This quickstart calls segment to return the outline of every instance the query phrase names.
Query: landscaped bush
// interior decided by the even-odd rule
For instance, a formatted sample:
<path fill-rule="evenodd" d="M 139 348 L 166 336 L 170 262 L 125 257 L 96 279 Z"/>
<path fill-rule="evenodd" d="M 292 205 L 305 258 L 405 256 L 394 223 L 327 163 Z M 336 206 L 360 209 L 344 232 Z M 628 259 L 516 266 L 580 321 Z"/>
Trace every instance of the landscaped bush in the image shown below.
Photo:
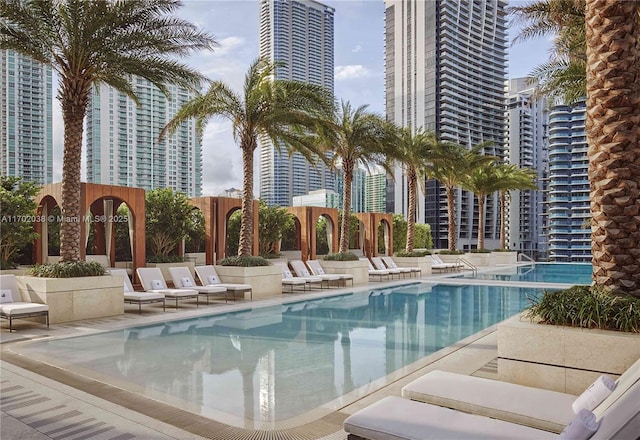
<path fill-rule="evenodd" d="M 30 275 L 38 277 L 55 278 L 70 278 L 77 277 L 100 276 L 107 274 L 104 266 L 97 262 L 77 261 L 79 262 L 62 262 L 47 264 L 37 265 L 30 269 L 28 273 Z"/>
<path fill-rule="evenodd" d="M 500 248 L 496 249 L 493 249 L 492 252 L 515 252 L 515 251 L 508 248 Z"/>
<path fill-rule="evenodd" d="M 444 250 L 437 252 L 442 255 L 462 255 L 466 253 L 462 250 L 456 250 L 452 251 L 448 250 Z"/>
<path fill-rule="evenodd" d="M 169 263 L 184 262 L 184 258 L 182 256 L 174 255 L 155 255 L 147 257 L 147 262 L 150 263 Z"/>
<path fill-rule="evenodd" d="M 423 257 L 429 255 L 431 255 L 431 252 L 427 251 L 417 251 L 409 252 L 403 251 L 399 251 L 395 253 L 395 256 L 400 257 Z"/>
<path fill-rule="evenodd" d="M 225 266 L 255 267 L 264 266 L 270 266 L 268 260 L 260 256 L 232 256 L 225 258 L 219 262 L 220 265 Z"/>
<path fill-rule="evenodd" d="M 554 325 L 574 326 L 584 328 L 595 328 L 631 332 L 640 332 L 640 299 L 621 292 L 611 292 L 600 287 L 574 286 L 567 290 L 552 292 L 546 292 L 539 298 L 530 299 L 532 306 L 525 311 L 525 316 L 531 319 L 540 319 L 542 323 Z"/>
<path fill-rule="evenodd" d="M 485 249 L 474 249 L 470 250 L 470 253 L 491 253 L 491 250 Z"/>
<path fill-rule="evenodd" d="M 344 253 L 330 253 L 326 255 L 323 259 L 329 261 L 356 261 L 359 259 L 358 256 L 351 252 L 346 252 Z"/>
<path fill-rule="evenodd" d="M 283 255 L 280 253 L 266 253 L 268 254 L 263 254 L 259 256 L 266 259 L 268 260 L 271 259 L 278 259 Z"/>

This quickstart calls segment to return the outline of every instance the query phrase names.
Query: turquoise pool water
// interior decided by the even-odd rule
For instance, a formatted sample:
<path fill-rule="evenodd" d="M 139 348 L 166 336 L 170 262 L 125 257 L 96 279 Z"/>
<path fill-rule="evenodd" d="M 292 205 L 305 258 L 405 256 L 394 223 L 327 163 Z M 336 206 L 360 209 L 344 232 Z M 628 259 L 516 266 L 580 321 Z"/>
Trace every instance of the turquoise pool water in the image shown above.
<path fill-rule="evenodd" d="M 592 265 L 581 263 L 537 263 L 535 264 L 494 270 L 484 273 L 480 273 L 475 276 L 471 274 L 462 275 L 461 277 L 488 280 L 511 281 L 536 282 L 552 283 L 577 284 L 591 284 Z"/>
<path fill-rule="evenodd" d="M 527 298 L 541 292 L 537 289 L 491 286 L 456 285 L 434 285 L 418 283 L 385 290 L 369 290 L 351 294 L 164 323 L 97 334 L 32 343 L 22 350 L 31 356 L 72 370 L 228 424 L 258 428 L 267 423 L 293 419 L 319 407 L 343 406 L 345 394 L 352 393 L 352 401 L 382 385 L 379 380 L 392 373 L 405 368 L 424 357 L 517 313 L 529 304 Z"/>

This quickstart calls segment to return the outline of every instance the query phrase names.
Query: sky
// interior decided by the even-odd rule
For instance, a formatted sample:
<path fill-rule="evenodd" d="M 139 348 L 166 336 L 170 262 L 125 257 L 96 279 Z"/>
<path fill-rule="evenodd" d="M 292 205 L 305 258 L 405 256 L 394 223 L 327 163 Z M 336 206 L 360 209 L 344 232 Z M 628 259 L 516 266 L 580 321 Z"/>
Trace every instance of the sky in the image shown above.
<path fill-rule="evenodd" d="M 335 8 L 335 95 L 338 100 L 350 101 L 353 106 L 369 105 L 369 110 L 384 115 L 384 0 L 326 0 L 321 2 Z M 182 61 L 196 68 L 210 79 L 223 81 L 236 91 L 241 90 L 244 76 L 250 64 L 258 55 L 258 23 L 259 13 L 258 0 L 183 0 L 184 5 L 179 14 L 214 36 L 220 45 L 214 52 L 195 53 Z M 206 127 L 203 138 L 203 182 L 202 195 L 218 196 L 226 189 L 242 187 L 242 166 L 240 150 L 233 138 L 230 124 L 222 119 L 213 119 Z M 511 46 L 509 56 L 509 78 L 526 76 L 536 66 L 548 59 L 549 42 L 542 39 Z M 61 180 L 61 162 L 63 147 L 63 124 L 58 101 L 55 99 L 54 118 L 54 183 Z M 260 195 L 257 177 L 254 186 L 255 196 Z M 510 40 L 518 32 L 510 27 Z M 83 181 L 86 155 L 83 151 Z M 254 165 L 258 164 L 259 154 L 257 150 Z"/>

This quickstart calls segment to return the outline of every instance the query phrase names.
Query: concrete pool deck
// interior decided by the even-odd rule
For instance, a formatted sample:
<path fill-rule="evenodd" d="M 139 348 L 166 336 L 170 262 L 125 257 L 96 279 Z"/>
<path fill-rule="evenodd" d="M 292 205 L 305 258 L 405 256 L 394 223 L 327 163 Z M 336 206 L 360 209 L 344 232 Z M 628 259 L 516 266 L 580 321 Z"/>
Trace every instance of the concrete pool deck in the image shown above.
<path fill-rule="evenodd" d="M 350 414 L 388 395 L 400 395 L 400 389 L 407 383 L 433 369 L 437 369 L 496 378 L 497 336 L 493 326 L 424 358 L 418 370 L 391 383 L 372 393 L 317 420 L 298 426 L 266 431 L 253 431 L 232 427 L 101 383 L 76 376 L 60 369 L 36 363 L 13 351 L 11 347 L 22 341 L 90 333 L 201 315 L 234 311 L 252 305 L 276 304 L 362 289 L 393 286 L 411 281 L 445 281 L 447 276 L 430 276 L 383 283 L 371 283 L 353 288 L 324 290 L 290 295 L 285 294 L 277 298 L 253 302 L 243 301 L 233 304 L 217 303 L 207 307 L 188 306 L 180 309 L 145 307 L 142 315 L 137 315 L 137 306 L 127 306 L 125 315 L 104 319 L 52 325 L 48 330 L 44 325 L 16 322 L 16 332 L 10 333 L 2 327 L 1 339 L 2 359 L 0 363 L 0 409 L 2 413 L 0 436 L 3 440 L 32 439 L 104 439 L 123 440 L 135 438 L 144 439 L 197 439 L 202 438 L 247 439 L 252 438 L 345 440 L 347 435 L 342 430 L 342 421 Z M 466 280 L 455 279 L 455 283 L 466 284 Z M 476 284 L 485 284 L 476 280 L 468 280 Z"/>

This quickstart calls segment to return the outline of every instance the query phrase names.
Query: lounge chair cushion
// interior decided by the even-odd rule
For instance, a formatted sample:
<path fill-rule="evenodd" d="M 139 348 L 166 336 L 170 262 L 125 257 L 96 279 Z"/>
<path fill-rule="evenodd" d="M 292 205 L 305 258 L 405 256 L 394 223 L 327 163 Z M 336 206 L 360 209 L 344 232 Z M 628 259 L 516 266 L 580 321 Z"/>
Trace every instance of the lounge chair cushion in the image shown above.
<path fill-rule="evenodd" d="M 462 439 L 495 440 L 529 439 L 536 440 L 552 439 L 557 438 L 556 434 L 486 417 L 469 414 L 438 406 L 413 401 L 394 396 L 388 396 L 348 417 L 344 422 L 344 431 L 366 439 L 381 440 L 458 440 Z"/>
<path fill-rule="evenodd" d="M 163 294 L 146 292 L 140 292 L 133 291 L 129 292 L 124 292 L 124 299 L 127 301 L 134 301 L 138 302 L 151 301 L 162 301 L 165 297 Z"/>
<path fill-rule="evenodd" d="M 48 306 L 44 304 L 24 302 L 13 302 L 9 303 L 4 303 L 0 306 L 0 310 L 3 315 L 10 316 L 18 316 L 26 314 L 37 313 L 43 313 L 48 311 Z"/>

